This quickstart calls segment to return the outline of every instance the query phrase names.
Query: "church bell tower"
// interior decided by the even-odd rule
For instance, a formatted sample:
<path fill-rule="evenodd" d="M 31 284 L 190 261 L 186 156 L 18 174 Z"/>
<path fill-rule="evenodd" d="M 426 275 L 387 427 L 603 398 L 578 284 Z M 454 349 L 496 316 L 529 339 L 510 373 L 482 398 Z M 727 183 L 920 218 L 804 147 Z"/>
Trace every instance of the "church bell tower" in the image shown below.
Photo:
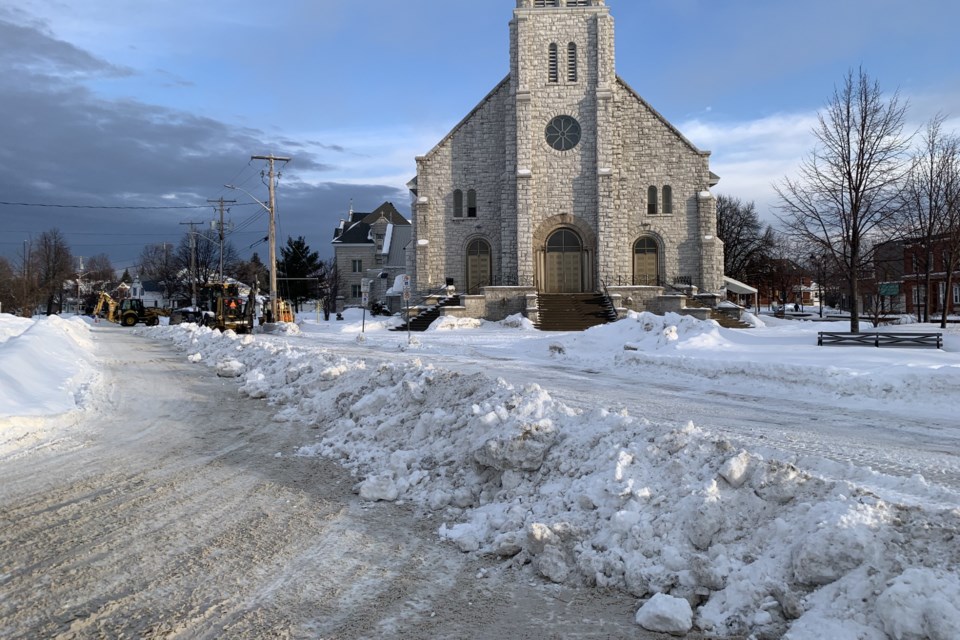
<path fill-rule="evenodd" d="M 510 26 L 510 63 L 512 102 L 515 117 L 516 171 L 516 230 L 509 229 L 510 236 L 515 238 L 518 281 L 532 281 L 540 289 L 550 289 L 551 258 L 543 254 L 550 234 L 563 227 L 574 232 L 583 248 L 577 275 L 564 277 L 563 291 L 592 291 L 597 287 L 598 251 L 604 232 L 604 215 L 612 215 L 612 197 L 609 184 L 614 132 L 612 103 L 615 95 L 614 24 L 605 0 L 518 0 Z M 568 255 L 564 264 L 576 264 Z"/>

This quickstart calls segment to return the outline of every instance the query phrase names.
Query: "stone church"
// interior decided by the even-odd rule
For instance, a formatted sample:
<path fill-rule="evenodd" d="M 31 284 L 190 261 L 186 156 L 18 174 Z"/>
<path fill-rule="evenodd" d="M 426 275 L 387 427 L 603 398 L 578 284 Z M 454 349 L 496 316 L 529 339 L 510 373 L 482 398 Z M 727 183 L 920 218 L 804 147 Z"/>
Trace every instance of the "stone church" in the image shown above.
<path fill-rule="evenodd" d="M 510 25 L 510 73 L 442 140 L 425 155 L 417 158 L 417 176 L 411 181 L 413 237 L 407 255 L 407 272 L 421 295 L 452 283 L 473 316 L 497 319 L 512 313 L 536 313 L 538 295 L 608 291 L 621 308 L 657 310 L 657 301 L 679 292 L 719 295 L 723 287 L 723 245 L 716 237 L 716 202 L 709 189 L 720 180 L 709 169 L 709 153 L 698 149 L 615 73 L 614 19 L 604 0 L 518 0 Z"/>

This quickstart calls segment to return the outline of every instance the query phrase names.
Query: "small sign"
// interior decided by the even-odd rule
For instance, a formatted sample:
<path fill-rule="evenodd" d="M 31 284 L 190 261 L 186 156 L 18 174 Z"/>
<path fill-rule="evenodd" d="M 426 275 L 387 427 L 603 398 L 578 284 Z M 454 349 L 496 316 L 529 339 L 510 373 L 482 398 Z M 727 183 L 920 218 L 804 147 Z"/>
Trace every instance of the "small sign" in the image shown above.
<path fill-rule="evenodd" d="M 409 301 L 411 296 L 410 289 L 409 287 L 404 287 L 402 297 L 404 301 Z"/>
<path fill-rule="evenodd" d="M 365 278 L 361 280 L 361 293 L 369 293 L 371 284 L 371 279 Z"/>
<path fill-rule="evenodd" d="M 403 278 L 403 284 L 404 288 L 409 288 L 410 286 L 411 279 L 409 275 L 404 273 Z"/>
<path fill-rule="evenodd" d="M 362 296 L 362 305 L 366 306 L 369 302 L 369 298 L 368 294 L 364 292 Z"/>

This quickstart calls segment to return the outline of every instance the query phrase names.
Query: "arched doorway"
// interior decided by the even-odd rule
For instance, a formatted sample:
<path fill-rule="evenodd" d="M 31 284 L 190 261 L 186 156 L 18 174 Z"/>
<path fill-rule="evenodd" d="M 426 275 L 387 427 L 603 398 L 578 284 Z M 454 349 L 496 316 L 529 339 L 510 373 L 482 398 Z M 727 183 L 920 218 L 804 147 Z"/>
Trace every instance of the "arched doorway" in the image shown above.
<path fill-rule="evenodd" d="M 583 292 L 584 258 L 584 250 L 582 241 L 579 235 L 571 229 L 562 228 L 549 235 L 546 244 L 546 255 L 544 293 L 579 293 Z"/>
<path fill-rule="evenodd" d="M 491 258 L 492 252 L 489 243 L 481 239 L 476 239 L 469 243 L 467 250 L 466 272 L 467 294 L 478 294 L 481 288 L 491 284 L 492 262 Z"/>
<path fill-rule="evenodd" d="M 656 286 L 660 284 L 659 269 L 659 249 L 657 243 L 653 238 L 644 237 L 637 240 L 634 246 L 633 269 L 633 285 Z"/>

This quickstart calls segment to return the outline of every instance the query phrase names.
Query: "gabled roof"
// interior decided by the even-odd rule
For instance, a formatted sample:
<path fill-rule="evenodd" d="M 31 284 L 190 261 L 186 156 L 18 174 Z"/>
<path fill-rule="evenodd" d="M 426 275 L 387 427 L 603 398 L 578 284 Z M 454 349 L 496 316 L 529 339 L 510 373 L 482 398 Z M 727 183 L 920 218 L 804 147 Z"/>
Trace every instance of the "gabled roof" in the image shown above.
<path fill-rule="evenodd" d="M 495 95 L 503 88 L 509 85 L 512 77 L 508 74 L 505 78 L 492 89 L 463 119 L 449 131 L 447 135 L 442 139 L 430 150 L 423 157 L 428 157 L 434 154 L 438 150 L 459 130 L 468 123 L 479 110 L 485 105 L 492 100 Z"/>
<path fill-rule="evenodd" d="M 645 107 L 680 139 L 684 143 L 693 151 L 701 155 L 710 155 L 710 151 L 703 151 L 698 148 L 691 142 L 661 114 L 655 109 L 644 99 L 618 75 L 617 82 L 629 93 Z M 712 173 L 711 181 L 716 176 Z M 719 181 L 719 177 L 716 177 L 716 181 Z"/>
<path fill-rule="evenodd" d="M 394 226 L 392 232 L 389 245 L 389 251 L 387 257 L 385 266 L 402 268 L 406 266 L 405 258 L 406 254 L 405 250 L 412 237 L 412 226 Z"/>
<path fill-rule="evenodd" d="M 410 221 L 400 214 L 391 202 L 385 202 L 372 212 L 368 213 L 358 212 L 351 212 L 350 220 L 342 224 L 342 231 L 338 228 L 339 234 L 334 237 L 333 244 L 373 244 L 374 240 L 371 236 L 371 227 L 382 219 L 387 223 L 399 227 L 411 225 Z"/>

